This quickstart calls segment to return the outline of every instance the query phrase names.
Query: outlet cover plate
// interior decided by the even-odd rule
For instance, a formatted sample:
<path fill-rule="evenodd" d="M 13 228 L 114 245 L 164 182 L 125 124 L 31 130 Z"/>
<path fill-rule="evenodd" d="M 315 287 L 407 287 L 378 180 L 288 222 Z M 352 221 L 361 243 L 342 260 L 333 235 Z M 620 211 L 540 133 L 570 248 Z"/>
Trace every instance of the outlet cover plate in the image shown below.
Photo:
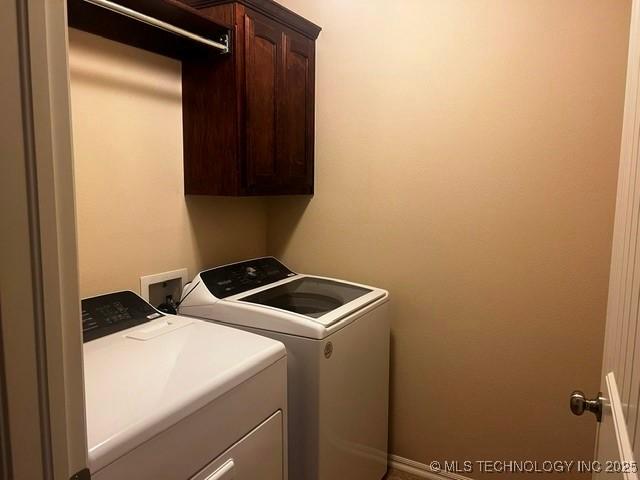
<path fill-rule="evenodd" d="M 150 286 L 160 283 L 168 282 L 174 280 L 181 280 L 180 290 L 188 281 L 188 270 L 185 268 L 181 269 L 140 277 L 140 293 L 142 298 L 144 298 L 148 303 L 150 299 Z"/>

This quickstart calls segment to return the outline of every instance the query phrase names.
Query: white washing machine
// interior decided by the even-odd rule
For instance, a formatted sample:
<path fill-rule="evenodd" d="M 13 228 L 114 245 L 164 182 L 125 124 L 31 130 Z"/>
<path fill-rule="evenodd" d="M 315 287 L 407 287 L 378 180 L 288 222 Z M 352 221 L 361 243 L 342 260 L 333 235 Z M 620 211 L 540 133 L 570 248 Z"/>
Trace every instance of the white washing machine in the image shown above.
<path fill-rule="evenodd" d="M 179 313 L 223 323 L 281 341 L 285 344 L 288 352 L 289 460 L 289 473 L 292 480 L 380 480 L 387 469 L 388 404 L 390 323 L 388 311 L 388 291 L 334 279 L 294 273 L 273 257 L 266 257 L 224 266 L 201 272 L 183 291 Z"/>
<path fill-rule="evenodd" d="M 83 300 L 84 370 L 90 471 L 92 478 L 98 480 L 232 480 L 287 480 L 286 448 L 286 353 L 283 344 L 270 339 L 195 319 L 163 314 L 132 292 L 124 291 Z"/>

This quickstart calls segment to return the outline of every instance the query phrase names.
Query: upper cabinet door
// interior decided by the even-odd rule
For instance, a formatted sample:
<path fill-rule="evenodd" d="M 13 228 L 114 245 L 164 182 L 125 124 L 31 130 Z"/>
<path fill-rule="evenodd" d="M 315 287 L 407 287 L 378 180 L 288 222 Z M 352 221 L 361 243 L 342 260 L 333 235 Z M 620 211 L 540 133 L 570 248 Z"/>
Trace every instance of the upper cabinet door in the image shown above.
<path fill-rule="evenodd" d="M 183 63 L 183 103 L 185 186 L 185 194 L 233 195 L 237 196 L 314 194 L 314 122 L 315 42 L 321 30 L 318 26 L 271 0 L 183 0 L 198 6 L 207 17 L 233 30 L 232 52 L 222 56 L 186 59 Z"/>
<path fill-rule="evenodd" d="M 282 88 L 281 73 L 283 61 L 283 33 L 277 24 L 260 15 L 248 12 L 245 16 L 245 113 L 246 157 L 246 186 L 249 192 L 255 194 L 275 192 L 280 182 L 279 173 L 279 151 L 278 147 L 280 108 L 279 96 Z"/>
<path fill-rule="evenodd" d="M 279 128 L 279 147 L 281 162 L 280 176 L 282 183 L 282 190 L 288 193 L 307 194 L 313 193 L 314 169 L 314 84 L 315 74 L 314 69 L 315 43 L 301 35 L 288 31 L 284 34 L 284 46 L 283 82 L 280 108 L 281 112 Z"/>

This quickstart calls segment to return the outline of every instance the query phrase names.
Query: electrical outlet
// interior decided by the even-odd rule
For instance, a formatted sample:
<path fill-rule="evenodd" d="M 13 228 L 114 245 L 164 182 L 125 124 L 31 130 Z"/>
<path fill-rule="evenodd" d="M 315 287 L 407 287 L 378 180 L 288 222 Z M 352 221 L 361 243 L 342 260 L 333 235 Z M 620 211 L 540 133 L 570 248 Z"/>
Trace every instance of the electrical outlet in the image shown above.
<path fill-rule="evenodd" d="M 175 302 L 179 301 L 182 293 L 182 289 L 188 280 L 188 270 L 186 268 L 147 276 L 140 277 L 140 292 L 142 297 L 152 305 L 156 307 L 165 302 L 166 296 L 171 296 Z"/>

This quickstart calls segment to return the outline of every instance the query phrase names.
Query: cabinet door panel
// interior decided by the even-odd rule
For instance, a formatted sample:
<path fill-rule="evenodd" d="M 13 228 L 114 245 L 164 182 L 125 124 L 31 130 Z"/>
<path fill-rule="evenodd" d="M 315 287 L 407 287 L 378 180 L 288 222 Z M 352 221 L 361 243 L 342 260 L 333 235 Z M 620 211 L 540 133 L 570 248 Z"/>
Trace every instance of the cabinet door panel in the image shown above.
<path fill-rule="evenodd" d="M 314 129 L 314 42 L 292 32 L 288 32 L 284 38 L 284 57 L 283 90 L 281 102 L 282 114 L 280 120 L 280 151 L 282 162 L 281 174 L 285 185 L 292 193 L 313 193 Z"/>
<path fill-rule="evenodd" d="M 280 89 L 279 76 L 282 54 L 282 33 L 266 19 L 247 14 L 245 20 L 246 77 L 245 81 L 246 97 L 246 162 L 247 188 L 253 192 L 272 187 L 278 183 L 278 144 L 277 139 L 279 110 L 278 99 Z"/>

